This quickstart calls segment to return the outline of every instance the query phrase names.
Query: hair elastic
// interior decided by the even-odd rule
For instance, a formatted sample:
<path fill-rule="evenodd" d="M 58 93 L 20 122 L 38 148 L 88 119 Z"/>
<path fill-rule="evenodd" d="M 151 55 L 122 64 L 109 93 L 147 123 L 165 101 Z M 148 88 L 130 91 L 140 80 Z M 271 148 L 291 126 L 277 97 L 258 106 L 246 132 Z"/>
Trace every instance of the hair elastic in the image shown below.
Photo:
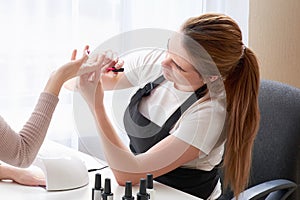
<path fill-rule="evenodd" d="M 242 47 L 242 53 L 240 57 L 241 60 L 244 56 L 245 54 L 245 52 L 247 47 L 243 44 Z"/>

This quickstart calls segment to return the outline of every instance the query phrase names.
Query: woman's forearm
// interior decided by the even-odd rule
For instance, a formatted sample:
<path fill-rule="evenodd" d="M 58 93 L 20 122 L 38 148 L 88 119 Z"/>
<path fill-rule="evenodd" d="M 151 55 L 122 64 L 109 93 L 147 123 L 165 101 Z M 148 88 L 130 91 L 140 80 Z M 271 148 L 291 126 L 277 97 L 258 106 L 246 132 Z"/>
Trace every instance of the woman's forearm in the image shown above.
<path fill-rule="evenodd" d="M 199 149 L 196 148 L 171 135 L 158 143 L 146 152 L 138 155 L 134 155 L 129 148 L 125 146 L 118 136 L 118 135 L 114 130 L 107 115 L 106 115 L 104 106 L 100 104 L 96 104 L 95 115 L 100 134 L 104 153 L 105 153 L 106 159 L 114 174 L 118 183 L 122 186 L 127 180 L 131 180 L 134 183 L 138 183 L 139 179 L 149 173 L 156 177 L 166 173 L 198 157 L 200 153 Z"/>
<path fill-rule="evenodd" d="M 124 151 L 130 152 L 128 151 L 130 150 L 126 147 L 117 134 L 106 113 L 104 105 L 100 103 L 95 106 L 95 116 L 97 121 L 98 127 L 99 127 L 101 132 L 105 138 L 106 140 L 110 141 L 111 144 L 114 145 L 120 149 L 121 149 Z"/>
<path fill-rule="evenodd" d="M 99 103 L 96 105 L 95 114 L 97 125 L 99 129 L 99 133 L 101 140 L 104 153 L 107 161 L 114 174 L 119 185 L 124 185 L 127 180 L 131 180 L 133 184 L 137 184 L 141 177 L 145 177 L 147 173 L 151 173 L 156 176 L 161 174 L 167 172 L 168 169 L 161 169 L 157 170 L 156 163 L 161 161 L 155 158 L 155 153 L 147 154 L 134 155 L 127 146 L 125 146 L 114 129 L 110 122 L 110 120 L 106 114 L 104 106 Z"/>
<path fill-rule="evenodd" d="M 34 159 L 39 149 L 42 144 L 49 126 L 52 116 L 58 102 L 58 97 L 48 93 L 41 93 L 41 94 L 37 104 L 36 104 L 35 108 L 30 117 L 23 127 L 20 132 L 16 132 L 7 124 L 3 118 L 0 118 L 0 147 L 1 145 L 0 153 L 0 157 L 2 161 L 8 164 L 15 166 L 22 167 L 26 167 L 30 165 Z"/>
<path fill-rule="evenodd" d="M 60 92 L 62 86 L 64 82 L 60 77 L 59 79 L 59 74 L 57 72 L 53 72 L 53 73 L 48 80 L 48 81 L 44 89 L 44 92 L 47 92 L 52 94 L 56 96 L 58 96 Z"/>

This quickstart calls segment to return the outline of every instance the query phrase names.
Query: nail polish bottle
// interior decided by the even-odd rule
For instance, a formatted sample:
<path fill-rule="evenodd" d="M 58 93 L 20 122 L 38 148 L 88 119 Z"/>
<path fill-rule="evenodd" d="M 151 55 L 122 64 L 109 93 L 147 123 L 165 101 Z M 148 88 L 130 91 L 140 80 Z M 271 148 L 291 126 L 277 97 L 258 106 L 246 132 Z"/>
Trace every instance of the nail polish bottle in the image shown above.
<path fill-rule="evenodd" d="M 134 196 L 132 196 L 132 182 L 130 181 L 126 181 L 125 188 L 125 193 L 123 197 L 122 196 L 122 200 L 134 200 Z"/>
<path fill-rule="evenodd" d="M 105 200 L 113 200 L 113 193 L 111 191 L 111 182 L 109 178 L 106 178 L 105 181 L 104 192 L 102 194 L 102 199 Z"/>
<path fill-rule="evenodd" d="M 95 185 L 93 189 L 92 190 L 92 200 L 101 200 L 102 192 L 103 192 L 103 188 L 101 186 L 101 174 L 97 173 L 96 175 L 95 173 Z"/>
<path fill-rule="evenodd" d="M 151 174 L 147 174 L 147 184 L 146 191 L 149 195 L 149 200 L 154 200 L 155 198 L 155 192 L 156 192 L 153 187 L 153 175 Z"/>
<path fill-rule="evenodd" d="M 149 196 L 146 191 L 146 179 L 142 178 L 140 179 L 140 183 L 139 192 L 137 194 L 137 200 L 149 200 Z"/>

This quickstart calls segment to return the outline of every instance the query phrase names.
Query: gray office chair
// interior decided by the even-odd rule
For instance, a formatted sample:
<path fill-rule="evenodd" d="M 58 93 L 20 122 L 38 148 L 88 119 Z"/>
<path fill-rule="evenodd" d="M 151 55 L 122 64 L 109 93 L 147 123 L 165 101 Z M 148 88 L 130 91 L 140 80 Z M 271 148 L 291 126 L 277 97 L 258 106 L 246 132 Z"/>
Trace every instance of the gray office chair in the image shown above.
<path fill-rule="evenodd" d="M 291 199 L 295 200 L 300 199 L 300 139 L 300 89 L 279 82 L 267 80 L 261 80 L 259 96 L 259 105 L 261 116 L 259 131 L 254 143 L 253 156 L 250 179 L 249 187 L 239 196 L 239 200 L 255 200 L 259 199 L 276 200 Z M 224 200 L 232 199 L 232 192 L 227 189 L 219 199 Z"/>

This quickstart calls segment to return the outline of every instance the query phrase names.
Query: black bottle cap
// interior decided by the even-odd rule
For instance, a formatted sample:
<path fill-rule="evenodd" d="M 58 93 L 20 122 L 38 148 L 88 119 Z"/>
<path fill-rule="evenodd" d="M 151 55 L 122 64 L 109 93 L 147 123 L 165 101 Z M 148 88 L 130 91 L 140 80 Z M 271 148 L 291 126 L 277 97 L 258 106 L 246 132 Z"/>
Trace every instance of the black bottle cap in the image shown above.
<path fill-rule="evenodd" d="M 111 180 L 108 178 L 106 178 L 105 181 L 104 192 L 102 194 L 102 199 L 104 200 L 111 199 L 108 197 L 113 197 L 113 193 L 111 191 Z"/>
<path fill-rule="evenodd" d="M 104 193 L 107 194 L 111 194 L 111 183 L 109 178 L 106 178 L 105 180 Z"/>
<path fill-rule="evenodd" d="M 142 178 L 140 179 L 140 183 L 139 192 L 137 194 L 137 200 L 147 200 L 149 199 L 148 195 L 146 191 L 146 179 Z"/>
<path fill-rule="evenodd" d="M 139 193 L 142 194 L 146 194 L 146 179 L 142 178 L 141 177 L 140 182 Z"/>
<path fill-rule="evenodd" d="M 153 175 L 151 174 L 147 174 L 147 189 L 153 189 Z"/>
<path fill-rule="evenodd" d="M 95 176 L 95 188 L 96 190 L 100 190 L 101 188 L 101 174 L 97 173 Z"/>
<path fill-rule="evenodd" d="M 125 194 L 122 198 L 122 200 L 134 200 L 134 197 L 132 195 L 132 182 L 130 181 L 126 181 L 125 188 Z"/>

